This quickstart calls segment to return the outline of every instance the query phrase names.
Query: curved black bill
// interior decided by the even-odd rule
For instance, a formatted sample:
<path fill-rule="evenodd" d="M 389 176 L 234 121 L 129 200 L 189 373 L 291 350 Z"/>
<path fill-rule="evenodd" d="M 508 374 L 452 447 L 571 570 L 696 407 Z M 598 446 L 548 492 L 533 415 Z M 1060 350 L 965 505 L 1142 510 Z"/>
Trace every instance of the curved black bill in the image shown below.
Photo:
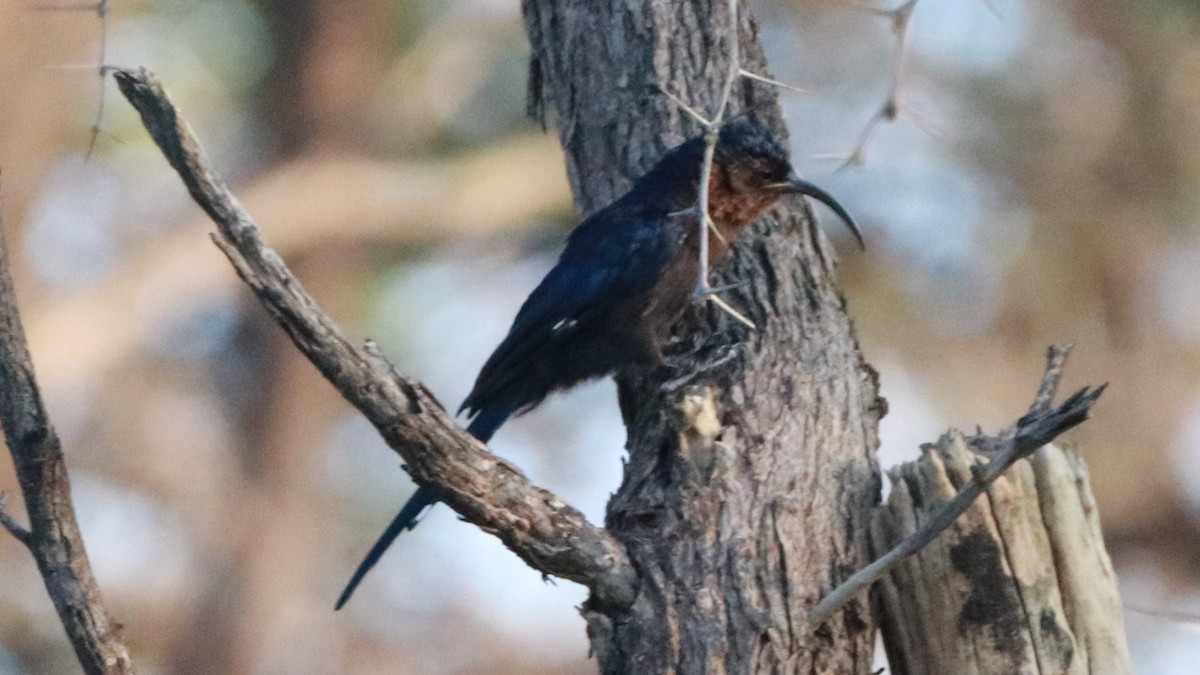
<path fill-rule="evenodd" d="M 802 179 L 792 177 L 785 183 L 778 184 L 778 188 L 781 192 L 799 194 L 812 198 L 826 205 L 845 223 L 856 239 L 861 249 L 865 249 L 865 241 L 857 225 L 847 211 L 829 194 L 815 185 Z"/>

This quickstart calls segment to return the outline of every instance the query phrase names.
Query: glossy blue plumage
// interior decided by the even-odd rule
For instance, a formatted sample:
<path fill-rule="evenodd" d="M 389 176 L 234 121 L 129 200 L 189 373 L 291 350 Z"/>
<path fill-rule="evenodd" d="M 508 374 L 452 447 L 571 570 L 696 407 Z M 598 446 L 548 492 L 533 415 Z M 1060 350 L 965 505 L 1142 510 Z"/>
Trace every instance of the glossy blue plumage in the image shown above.
<path fill-rule="evenodd" d="M 704 144 L 698 137 L 671 150 L 621 198 L 586 219 L 572 232 L 558 261 L 521 307 L 509 332 L 484 365 L 473 388 L 460 409 L 473 418 L 467 430 L 485 444 L 507 419 L 535 407 L 550 393 L 633 366 L 652 367 L 658 364 L 671 328 L 688 305 L 699 270 L 695 210 Z M 722 128 L 714 158 L 709 211 L 724 240 L 730 241 L 783 194 L 806 194 L 828 203 L 858 233 L 841 207 L 816 187 L 794 178 L 784 149 L 767 129 L 743 118 Z M 361 579 L 399 534 L 413 527 L 423 510 L 437 500 L 434 490 L 423 486 L 412 496 L 359 567 L 337 604 L 340 609 Z M 728 250 L 726 242 L 712 241 L 711 259 L 715 262 Z"/>

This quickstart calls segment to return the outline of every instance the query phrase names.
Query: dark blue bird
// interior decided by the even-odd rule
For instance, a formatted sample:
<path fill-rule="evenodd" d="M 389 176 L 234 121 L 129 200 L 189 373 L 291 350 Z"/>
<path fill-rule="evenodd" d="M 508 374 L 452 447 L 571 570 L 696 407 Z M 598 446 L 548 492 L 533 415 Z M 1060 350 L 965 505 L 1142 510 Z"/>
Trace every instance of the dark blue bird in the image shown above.
<path fill-rule="evenodd" d="M 618 200 L 584 220 L 571 234 L 561 257 L 521 307 L 508 334 L 485 363 L 472 390 L 460 409 L 473 418 L 467 430 L 485 444 L 506 420 L 534 408 L 550 393 L 632 366 L 656 366 L 662 362 L 662 347 L 667 343 L 671 327 L 689 305 L 699 270 L 699 242 L 696 209 L 704 140 L 696 137 L 670 150 Z M 825 203 L 848 225 L 861 246 L 862 236 L 848 214 L 829 194 L 794 175 L 784 148 L 766 128 L 744 117 L 722 127 L 715 150 L 710 181 L 709 212 L 720 236 L 710 237 L 710 261 L 720 261 L 737 235 L 785 194 L 807 195 Z M 336 604 L 339 610 L 398 534 L 413 527 L 422 511 L 437 500 L 435 491 L 423 485 L 414 493 L 359 566 Z"/>

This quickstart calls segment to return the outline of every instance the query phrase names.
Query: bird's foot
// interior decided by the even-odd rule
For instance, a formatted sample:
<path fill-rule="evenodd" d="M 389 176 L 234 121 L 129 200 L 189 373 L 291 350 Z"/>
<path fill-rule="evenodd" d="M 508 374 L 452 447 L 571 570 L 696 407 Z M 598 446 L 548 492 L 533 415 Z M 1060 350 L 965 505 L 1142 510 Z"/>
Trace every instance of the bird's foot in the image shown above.
<path fill-rule="evenodd" d="M 741 344 L 723 344 L 711 348 L 699 353 L 683 354 L 663 357 L 663 367 L 671 377 L 660 385 L 662 392 L 673 393 L 691 382 L 701 375 L 713 371 L 730 362 L 740 355 L 741 349 Z"/>

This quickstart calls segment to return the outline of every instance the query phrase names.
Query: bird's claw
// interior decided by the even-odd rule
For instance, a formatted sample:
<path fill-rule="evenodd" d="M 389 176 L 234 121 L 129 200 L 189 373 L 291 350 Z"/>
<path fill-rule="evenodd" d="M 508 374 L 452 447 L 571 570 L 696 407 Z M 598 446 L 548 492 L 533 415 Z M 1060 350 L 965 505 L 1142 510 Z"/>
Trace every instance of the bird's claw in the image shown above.
<path fill-rule="evenodd" d="M 699 354 L 685 354 L 664 357 L 663 366 L 667 372 L 679 373 L 659 386 L 663 392 L 673 393 L 694 380 L 699 376 L 712 371 L 730 362 L 740 355 L 741 349 L 741 344 L 723 344 Z"/>

